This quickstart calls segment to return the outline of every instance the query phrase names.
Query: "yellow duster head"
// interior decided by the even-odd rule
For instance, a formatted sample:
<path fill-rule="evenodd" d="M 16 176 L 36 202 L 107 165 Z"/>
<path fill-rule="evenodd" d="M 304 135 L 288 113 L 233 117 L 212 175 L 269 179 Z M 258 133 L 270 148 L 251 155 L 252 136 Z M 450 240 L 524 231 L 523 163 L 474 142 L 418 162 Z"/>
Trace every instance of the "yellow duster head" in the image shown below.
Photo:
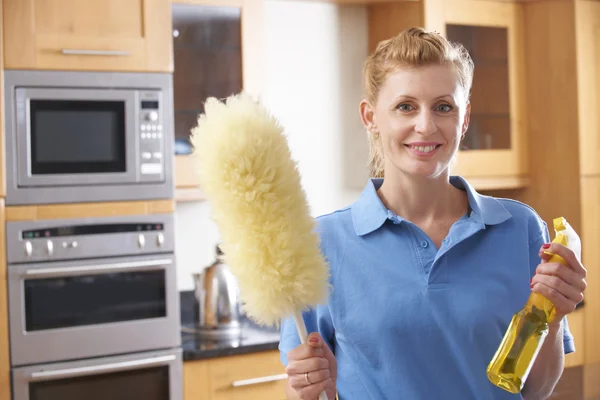
<path fill-rule="evenodd" d="M 272 325 L 297 312 L 324 302 L 328 294 L 328 267 L 319 249 L 319 241 L 300 180 L 296 164 L 292 159 L 282 127 L 264 107 L 246 94 L 229 97 L 224 104 L 213 97 L 206 101 L 204 114 L 199 116 L 198 124 L 192 131 L 195 161 L 203 189 L 211 205 L 212 216 L 220 232 L 225 259 L 238 280 L 245 311 L 249 317 L 261 324 Z"/>

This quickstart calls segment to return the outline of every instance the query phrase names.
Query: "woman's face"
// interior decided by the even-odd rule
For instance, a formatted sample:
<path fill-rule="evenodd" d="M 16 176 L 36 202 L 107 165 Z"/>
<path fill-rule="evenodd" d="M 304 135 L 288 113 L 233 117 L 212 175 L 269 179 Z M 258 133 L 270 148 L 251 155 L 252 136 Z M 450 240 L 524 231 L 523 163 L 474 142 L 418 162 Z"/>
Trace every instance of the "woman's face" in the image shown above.
<path fill-rule="evenodd" d="M 361 111 L 364 124 L 370 131 L 379 133 L 385 161 L 385 177 L 399 173 L 425 177 L 436 177 L 447 172 L 458 150 L 460 141 L 468 126 L 470 107 L 465 90 L 460 86 L 457 75 L 452 66 L 438 65 L 417 67 L 406 67 L 390 73 L 379 93 L 375 105 L 361 104 Z"/>

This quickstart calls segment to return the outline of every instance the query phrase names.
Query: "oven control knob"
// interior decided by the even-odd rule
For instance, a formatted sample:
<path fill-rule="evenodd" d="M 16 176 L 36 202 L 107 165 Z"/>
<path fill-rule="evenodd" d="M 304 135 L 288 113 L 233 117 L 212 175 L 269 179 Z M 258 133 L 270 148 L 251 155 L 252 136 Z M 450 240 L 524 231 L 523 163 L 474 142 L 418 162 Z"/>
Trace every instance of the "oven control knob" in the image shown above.
<path fill-rule="evenodd" d="M 156 240 L 157 244 L 158 247 L 162 247 L 164 243 L 164 235 L 162 233 L 158 233 Z"/>
<path fill-rule="evenodd" d="M 158 113 L 155 111 L 151 111 L 146 114 L 146 118 L 148 121 L 155 122 L 158 120 Z"/>
<path fill-rule="evenodd" d="M 46 243 L 46 249 L 49 256 L 52 256 L 53 254 L 54 249 L 53 242 L 49 240 Z"/>
<path fill-rule="evenodd" d="M 138 244 L 140 248 L 143 248 L 145 244 L 145 238 L 143 234 L 140 234 L 138 237 Z"/>
<path fill-rule="evenodd" d="M 29 241 L 25 241 L 24 246 L 26 256 L 29 257 L 32 255 L 33 250 L 32 243 Z"/>

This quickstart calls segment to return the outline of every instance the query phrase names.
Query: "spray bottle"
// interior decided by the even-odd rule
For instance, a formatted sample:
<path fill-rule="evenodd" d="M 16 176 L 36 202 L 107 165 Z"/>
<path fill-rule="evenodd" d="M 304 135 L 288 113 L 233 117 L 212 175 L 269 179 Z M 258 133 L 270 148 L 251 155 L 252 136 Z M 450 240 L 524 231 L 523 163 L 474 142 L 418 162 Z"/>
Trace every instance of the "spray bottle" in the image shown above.
<path fill-rule="evenodd" d="M 519 393 L 522 389 L 541 347 L 548 333 L 548 324 L 554 321 L 555 315 L 554 305 L 542 295 L 532 292 L 525 306 L 514 315 L 502 341 L 487 369 L 487 376 L 493 384 L 511 393 Z M 553 223 L 556 236 L 553 242 L 561 244 L 572 249 L 579 260 L 581 256 L 581 241 L 577 234 L 562 216 L 554 219 Z M 547 262 L 557 262 L 566 265 L 566 261 L 560 256 L 547 252 L 551 257 Z"/>

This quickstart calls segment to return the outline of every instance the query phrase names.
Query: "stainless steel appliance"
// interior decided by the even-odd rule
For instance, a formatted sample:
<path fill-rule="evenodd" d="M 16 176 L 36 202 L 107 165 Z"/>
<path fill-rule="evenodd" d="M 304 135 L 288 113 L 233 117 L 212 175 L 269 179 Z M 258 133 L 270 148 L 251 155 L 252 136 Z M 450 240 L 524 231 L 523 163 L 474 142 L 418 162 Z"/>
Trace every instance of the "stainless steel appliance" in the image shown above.
<path fill-rule="evenodd" d="M 182 387 L 182 361 L 180 348 L 171 350 L 139 353 L 128 355 L 40 365 L 16 368 L 12 372 L 14 400 L 133 400 L 183 400 Z"/>
<path fill-rule="evenodd" d="M 174 223 L 172 214 L 147 215 L 16 222 L 7 222 L 7 242 L 10 346 L 14 400 L 95 399 L 135 398 L 169 400 L 182 400 L 180 315 L 174 252 Z"/>
<path fill-rule="evenodd" d="M 217 339 L 232 338 L 241 335 L 241 326 L 240 322 L 241 316 L 239 290 L 237 281 L 230 268 L 222 259 L 223 254 L 219 246 L 216 246 L 216 261 L 204 269 L 201 273 L 193 274 L 195 285 L 195 318 L 199 335 Z"/>
<path fill-rule="evenodd" d="M 6 205 L 130 200 L 171 198 L 173 194 L 172 168 L 173 138 L 173 101 L 172 74 L 163 73 L 136 73 L 5 70 L 4 77 L 7 188 Z"/>

